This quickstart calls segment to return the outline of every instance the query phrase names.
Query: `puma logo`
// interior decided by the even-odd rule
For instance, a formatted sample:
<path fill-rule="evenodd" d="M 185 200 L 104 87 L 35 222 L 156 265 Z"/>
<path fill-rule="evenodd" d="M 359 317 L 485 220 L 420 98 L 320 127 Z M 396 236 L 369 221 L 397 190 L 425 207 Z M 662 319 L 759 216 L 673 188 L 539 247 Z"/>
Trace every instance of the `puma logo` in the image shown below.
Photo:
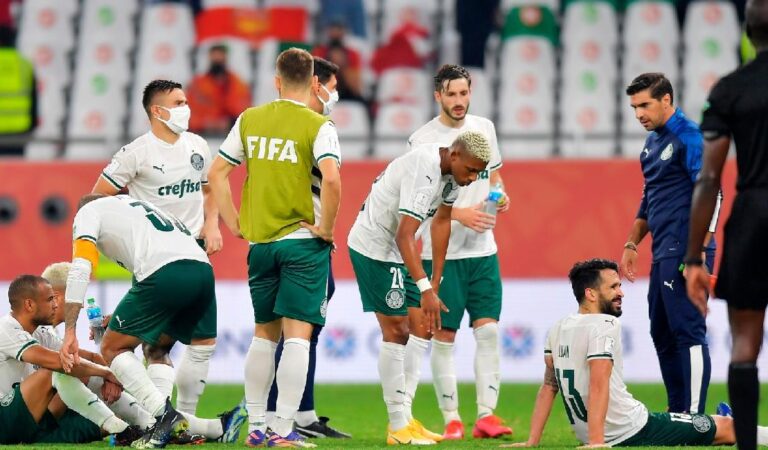
<path fill-rule="evenodd" d="M 425 175 L 427 179 L 428 179 L 431 184 L 433 181 L 432 177 L 428 176 L 430 175 Z"/>
<path fill-rule="evenodd" d="M 666 281 L 663 282 L 663 285 L 668 287 L 671 289 L 669 290 L 674 290 L 673 285 L 673 284 L 675 280 L 672 280 L 668 282 Z"/>
<path fill-rule="evenodd" d="M 396 393 L 401 394 L 405 396 L 406 394 L 406 392 L 400 390 L 396 390 Z"/>
<path fill-rule="evenodd" d="M 448 399 L 454 400 L 455 392 L 450 395 L 442 394 L 442 397 Z"/>
<path fill-rule="evenodd" d="M 153 165 L 152 168 L 157 170 L 164 174 L 165 174 L 164 169 L 164 164 L 160 165 L 162 166 L 157 166 Z"/>
<path fill-rule="evenodd" d="M 120 319 L 118 315 L 114 316 L 115 319 L 118 323 L 118 328 L 122 328 L 125 321 Z"/>
<path fill-rule="evenodd" d="M 98 402 L 99 402 L 98 398 L 93 400 L 89 402 L 88 401 L 88 406 L 90 406 Z"/>
<path fill-rule="evenodd" d="M 490 385 L 487 387 L 491 390 L 492 390 L 498 394 L 498 388 L 494 386 Z"/>

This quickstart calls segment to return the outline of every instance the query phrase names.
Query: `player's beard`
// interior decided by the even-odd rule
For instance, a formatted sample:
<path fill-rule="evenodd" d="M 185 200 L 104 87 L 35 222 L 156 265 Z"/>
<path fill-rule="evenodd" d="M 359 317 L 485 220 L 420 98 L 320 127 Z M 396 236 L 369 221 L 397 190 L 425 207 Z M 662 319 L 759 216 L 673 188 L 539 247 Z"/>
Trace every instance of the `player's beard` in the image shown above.
<path fill-rule="evenodd" d="M 621 304 L 616 305 L 613 301 L 617 299 L 621 301 L 621 297 L 617 297 L 613 299 L 601 299 L 600 304 L 600 313 L 605 314 L 611 315 L 615 317 L 620 317 L 622 314 Z"/>
<path fill-rule="evenodd" d="M 469 108 L 469 104 L 467 104 L 460 116 L 455 115 L 452 110 L 452 109 L 442 105 L 441 106 L 443 110 L 451 119 L 455 121 L 459 121 L 463 120 L 468 112 Z"/>

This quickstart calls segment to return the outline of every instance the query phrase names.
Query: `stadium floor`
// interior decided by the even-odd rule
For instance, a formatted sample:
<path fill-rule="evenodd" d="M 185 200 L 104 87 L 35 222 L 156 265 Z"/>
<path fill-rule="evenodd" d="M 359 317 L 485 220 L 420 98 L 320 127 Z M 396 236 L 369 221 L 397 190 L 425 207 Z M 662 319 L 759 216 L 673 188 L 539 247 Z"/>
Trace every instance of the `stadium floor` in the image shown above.
<path fill-rule="evenodd" d="M 316 388 L 316 402 L 319 414 L 332 417 L 331 425 L 352 434 L 352 440 L 313 440 L 322 449 L 381 448 L 385 446 L 386 415 L 379 386 L 374 385 L 321 385 Z M 478 440 L 469 438 L 459 442 L 442 443 L 437 446 L 442 449 L 467 448 L 497 448 L 500 443 L 521 441 L 527 438 L 529 421 L 538 385 L 528 384 L 504 384 L 501 390 L 501 399 L 497 412 L 516 431 L 510 440 Z M 211 385 L 206 388 L 198 410 L 199 417 L 211 417 L 235 405 L 243 397 L 243 387 L 238 385 Z M 540 447 L 551 448 L 575 448 L 578 444 L 571 431 L 560 400 L 556 401 Z M 437 408 L 434 392 L 431 385 L 422 384 L 418 392 L 414 413 L 430 429 L 437 431 L 442 428 L 442 418 Z M 665 409 L 665 396 L 662 384 L 638 384 L 629 386 L 631 392 L 654 412 Z M 471 427 L 475 412 L 473 385 L 464 384 L 460 386 L 460 412 L 465 422 L 467 435 L 471 437 Z M 707 409 L 713 411 L 717 403 L 727 397 L 725 384 L 717 384 L 710 387 Z M 103 448 L 109 446 L 106 442 L 88 445 L 50 445 L 8 446 L 2 448 Z M 242 443 L 246 434 L 242 432 L 239 444 L 226 444 L 206 443 L 204 448 L 216 449 L 225 448 L 244 448 Z M 761 424 L 768 424 L 768 404 L 763 402 L 760 409 Z M 761 395 L 764 399 L 768 393 L 768 385 L 762 385 Z"/>

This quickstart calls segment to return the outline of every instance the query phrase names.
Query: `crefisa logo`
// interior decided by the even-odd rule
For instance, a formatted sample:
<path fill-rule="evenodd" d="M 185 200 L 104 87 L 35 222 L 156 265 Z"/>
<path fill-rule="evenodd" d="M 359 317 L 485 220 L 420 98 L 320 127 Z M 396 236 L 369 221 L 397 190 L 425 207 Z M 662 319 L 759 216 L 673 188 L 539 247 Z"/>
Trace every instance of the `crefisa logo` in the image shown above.
<path fill-rule="evenodd" d="M 514 358 L 524 358 L 529 356 L 533 353 L 534 347 L 534 334 L 531 328 L 523 326 L 510 326 L 503 329 L 501 338 L 502 342 L 502 351 L 504 356 Z"/>
<path fill-rule="evenodd" d="M 346 327 L 334 327 L 323 330 L 322 337 L 322 345 L 326 356 L 336 359 L 347 359 L 353 356 L 355 352 L 357 339 L 354 330 Z"/>

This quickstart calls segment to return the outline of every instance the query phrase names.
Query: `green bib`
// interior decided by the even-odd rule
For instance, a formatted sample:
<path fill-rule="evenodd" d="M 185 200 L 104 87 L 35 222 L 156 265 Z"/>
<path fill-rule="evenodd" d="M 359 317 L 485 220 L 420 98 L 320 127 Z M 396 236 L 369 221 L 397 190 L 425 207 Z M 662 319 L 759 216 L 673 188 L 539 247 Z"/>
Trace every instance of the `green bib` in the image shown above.
<path fill-rule="evenodd" d="M 242 115 L 240 123 L 240 134 L 244 151 L 247 175 L 243 188 L 240 212 L 240 231 L 249 242 L 260 243 L 273 242 L 300 228 L 300 222 L 315 223 L 312 193 L 312 169 L 314 165 L 313 145 L 320 128 L 328 119 L 305 106 L 286 100 L 278 100 L 260 106 L 247 109 Z"/>

